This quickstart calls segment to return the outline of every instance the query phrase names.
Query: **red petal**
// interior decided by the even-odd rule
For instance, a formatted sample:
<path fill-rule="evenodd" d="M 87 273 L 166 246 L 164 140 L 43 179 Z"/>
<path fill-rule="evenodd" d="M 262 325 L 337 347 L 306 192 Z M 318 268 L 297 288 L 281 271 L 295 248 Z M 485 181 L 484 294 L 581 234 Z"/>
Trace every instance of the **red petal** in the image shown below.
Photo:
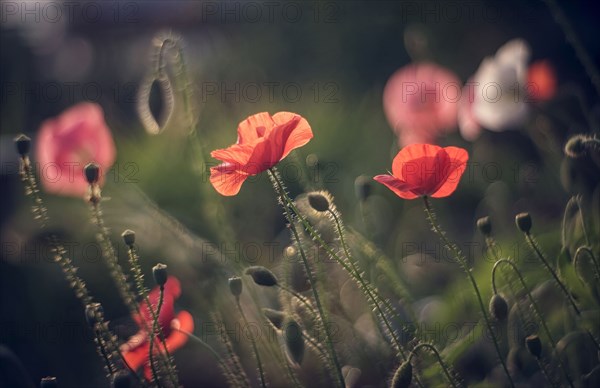
<path fill-rule="evenodd" d="M 189 339 L 188 335 L 177 330 L 178 329 L 184 332 L 188 333 L 192 333 L 194 329 L 194 323 L 192 315 L 186 311 L 181 311 L 171 323 L 171 334 L 167 337 L 165 341 L 170 354 L 176 350 L 182 347 Z"/>
<path fill-rule="evenodd" d="M 448 155 L 449 159 L 446 169 L 447 169 L 446 176 L 443 183 L 435 193 L 431 194 L 432 197 L 439 198 L 448 196 L 454 192 L 467 166 L 468 154 L 466 150 L 456 147 L 446 147 L 442 150 Z"/>
<path fill-rule="evenodd" d="M 225 196 L 232 196 L 238 193 L 244 181 L 248 178 L 248 174 L 242 173 L 236 168 L 240 167 L 226 163 L 211 168 L 210 182 L 218 193 Z"/>
<path fill-rule="evenodd" d="M 136 370 L 140 368 L 143 364 L 147 363 L 148 359 L 149 351 L 149 343 L 147 342 L 143 345 L 138 347 L 131 351 L 122 352 L 123 359 L 132 370 Z"/>
<path fill-rule="evenodd" d="M 303 146 L 309 142 L 312 138 L 313 134 L 310 126 L 306 119 L 294 113 L 288 112 L 278 112 L 273 116 L 273 120 L 279 125 L 295 121 L 298 116 L 299 120 L 288 136 L 285 142 L 285 146 L 280 160 L 284 158 L 293 150 Z"/>
<path fill-rule="evenodd" d="M 244 144 L 236 144 L 224 149 L 218 149 L 211 152 L 211 157 L 234 166 L 241 171 L 246 164 L 247 164 L 253 152 L 254 148 L 252 145 Z"/>
<path fill-rule="evenodd" d="M 273 118 L 266 112 L 261 112 L 248 117 L 238 125 L 238 137 L 237 144 L 243 144 L 252 143 L 260 138 L 268 135 L 275 125 Z"/>
<path fill-rule="evenodd" d="M 449 158 L 446 152 L 439 152 L 443 149 L 438 146 L 427 144 L 414 144 L 403 148 L 394 159 L 392 166 L 393 175 L 410 186 L 410 191 L 419 196 L 426 195 L 430 195 L 438 190 L 443 183 L 446 176 Z"/>
<path fill-rule="evenodd" d="M 376 175 L 373 179 L 378 182 L 385 185 L 387 187 L 400 197 L 406 199 L 413 199 L 419 197 L 410 191 L 410 186 L 404 182 L 390 175 Z"/>

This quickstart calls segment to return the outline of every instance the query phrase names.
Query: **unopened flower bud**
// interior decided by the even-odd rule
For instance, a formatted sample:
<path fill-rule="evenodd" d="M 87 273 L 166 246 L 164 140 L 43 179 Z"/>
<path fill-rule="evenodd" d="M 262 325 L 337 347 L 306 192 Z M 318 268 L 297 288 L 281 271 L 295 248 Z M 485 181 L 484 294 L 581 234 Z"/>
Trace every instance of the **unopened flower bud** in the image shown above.
<path fill-rule="evenodd" d="M 84 172 L 86 179 L 89 184 L 92 184 L 97 183 L 100 173 L 100 168 L 98 164 L 91 162 L 93 163 L 88 163 L 84 168 Z"/>
<path fill-rule="evenodd" d="M 537 335 L 531 335 L 525 338 L 525 340 L 528 351 L 535 357 L 539 359 L 541 355 L 542 350 L 542 346 L 541 341 Z"/>
<path fill-rule="evenodd" d="M 311 207 L 315 210 L 319 212 L 324 212 L 329 210 L 330 206 L 329 200 L 323 195 L 319 193 L 310 193 L 312 194 L 308 194 L 308 201 Z"/>
<path fill-rule="evenodd" d="M 280 330 L 281 330 L 284 321 L 286 316 L 283 312 L 275 310 L 268 308 L 264 308 L 262 309 L 263 313 L 274 327 Z"/>
<path fill-rule="evenodd" d="M 237 276 L 236 276 L 229 278 L 228 283 L 231 294 L 237 298 L 241 295 L 243 287 L 243 284 L 241 278 Z"/>
<path fill-rule="evenodd" d="M 530 230 L 532 226 L 532 222 L 531 217 L 529 213 L 520 213 L 515 217 L 515 221 L 518 228 L 520 230 L 525 233 L 529 233 Z"/>
<path fill-rule="evenodd" d="M 293 362 L 297 364 L 301 364 L 303 359 L 305 346 L 303 334 L 302 329 L 298 323 L 292 319 L 288 319 L 283 325 L 283 334 L 287 352 L 288 355 Z"/>
<path fill-rule="evenodd" d="M 131 246 L 134 245 L 135 241 L 135 236 L 136 238 L 135 232 L 129 229 L 126 229 L 121 235 L 122 239 L 123 237 L 124 242 L 127 246 Z"/>
<path fill-rule="evenodd" d="M 55 377 L 51 377 L 49 376 L 41 379 L 40 386 L 40 388 L 56 388 L 58 387 L 57 380 Z"/>
<path fill-rule="evenodd" d="M 410 362 L 404 361 L 398 368 L 393 377 L 391 385 L 392 388 L 408 388 L 412 380 L 412 366 Z"/>
<path fill-rule="evenodd" d="M 31 139 L 27 136 L 23 134 L 21 134 L 14 139 L 17 150 L 18 153 L 23 157 L 25 156 L 29 153 L 31 144 Z"/>
<path fill-rule="evenodd" d="M 565 146 L 564 151 L 566 155 L 572 158 L 579 158 L 585 155 L 586 151 L 586 143 L 589 139 L 585 136 L 580 134 L 572 137 L 568 140 Z"/>
<path fill-rule="evenodd" d="M 363 175 L 361 175 L 355 179 L 354 185 L 355 191 L 355 195 L 359 201 L 365 201 L 370 195 L 372 190 L 371 179 Z"/>
<path fill-rule="evenodd" d="M 245 274 L 252 276 L 253 280 L 257 285 L 266 286 L 268 287 L 277 285 L 278 281 L 274 274 L 268 269 L 264 267 L 260 266 L 252 266 L 245 269 Z"/>
<path fill-rule="evenodd" d="M 490 218 L 491 217 L 487 216 L 481 218 L 477 220 L 477 227 L 482 234 L 487 237 L 491 235 L 492 226 L 491 223 Z"/>
<path fill-rule="evenodd" d="M 99 303 L 90 303 L 92 304 L 88 304 L 85 308 L 85 314 L 86 320 L 89 326 L 93 328 L 98 322 L 98 318 L 104 315 L 104 311 L 102 305 Z"/>
<path fill-rule="evenodd" d="M 131 379 L 128 372 L 123 371 L 119 371 L 112 377 L 111 388 L 130 388 L 131 386 Z"/>
<path fill-rule="evenodd" d="M 505 320 L 508 315 L 508 305 L 506 301 L 502 296 L 498 294 L 494 294 L 490 300 L 489 306 L 489 310 L 492 317 L 497 320 L 501 321 Z"/>
<path fill-rule="evenodd" d="M 152 270 L 153 272 L 153 276 L 157 285 L 162 286 L 160 287 L 164 286 L 167 281 L 167 265 L 160 263 L 156 265 L 155 265 Z"/>

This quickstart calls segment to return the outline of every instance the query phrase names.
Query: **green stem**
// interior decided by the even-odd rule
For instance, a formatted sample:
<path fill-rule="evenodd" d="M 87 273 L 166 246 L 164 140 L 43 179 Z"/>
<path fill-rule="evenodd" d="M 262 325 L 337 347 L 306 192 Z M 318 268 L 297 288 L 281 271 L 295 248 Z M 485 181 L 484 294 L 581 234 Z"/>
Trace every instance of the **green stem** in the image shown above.
<path fill-rule="evenodd" d="M 426 215 L 433 229 L 439 237 L 446 248 L 452 251 L 459 264 L 469 279 L 477 297 L 478 303 L 482 313 L 489 332 L 492 338 L 496 352 L 499 358 L 503 369 L 509 381 L 510 386 L 514 388 L 514 383 L 511 377 L 501 352 L 497 338 L 490 321 L 484 304 L 482 298 L 479 288 L 472 272 L 468 266 L 466 261 L 457 247 L 449 241 L 444 232 L 438 224 L 432 210 L 427 196 L 423 196 Z"/>
<path fill-rule="evenodd" d="M 252 347 L 256 358 L 259 371 L 261 386 L 264 388 L 266 388 L 266 383 L 265 379 L 264 372 L 261 360 L 255 340 L 253 336 L 250 337 Z M 239 297 L 236 297 L 236 304 L 242 318 L 244 322 L 245 327 L 249 327 L 249 324 L 242 308 L 239 301 Z"/>
<path fill-rule="evenodd" d="M 436 357 L 446 376 L 448 380 L 454 388 L 459 388 L 455 380 L 452 376 L 447 366 L 444 362 L 436 347 L 428 343 L 420 343 L 412 349 L 407 360 L 409 363 L 412 358 L 416 353 L 419 349 L 425 348 L 429 349 Z"/>
<path fill-rule="evenodd" d="M 291 231 L 296 242 L 300 253 L 311 288 L 326 338 L 326 342 L 329 349 L 331 358 L 334 364 L 340 386 L 344 387 L 345 383 L 340 364 L 335 350 L 333 344 L 332 338 L 324 310 L 322 306 L 319 294 L 317 290 L 317 284 L 304 251 L 301 240 L 295 225 L 290 209 L 293 205 L 291 200 L 287 194 L 280 180 L 274 167 L 268 170 L 269 175 L 274 184 L 275 191 L 278 195 Z"/>
<path fill-rule="evenodd" d="M 163 302 L 164 296 L 164 287 L 162 284 L 160 287 L 160 294 L 156 314 L 153 314 L 153 325 L 152 330 L 150 333 L 149 356 L 150 365 L 151 367 L 154 380 L 159 387 L 161 387 L 159 374 L 158 374 L 154 363 L 153 350 L 155 337 L 155 333 L 159 330 L 161 330 L 159 327 L 158 317 L 159 317 Z M 152 311 L 152 307 L 150 304 L 149 307 Z"/>
<path fill-rule="evenodd" d="M 508 265 L 516 274 L 527 296 L 530 303 L 533 308 L 534 312 L 541 324 L 545 334 L 546 334 L 553 350 L 556 351 L 556 343 L 551 334 L 550 330 L 549 330 L 538 306 L 523 278 L 519 270 L 513 262 L 507 259 L 499 259 L 494 265 L 492 271 L 492 286 L 494 294 L 497 294 L 496 281 L 496 277 L 495 277 L 497 269 L 502 264 Z M 573 387 L 573 383 L 566 368 L 559 358 L 558 362 L 570 386 Z"/>
<path fill-rule="evenodd" d="M 276 286 L 282 290 L 290 294 L 295 297 L 310 310 L 312 314 L 316 317 L 318 313 L 318 312 L 315 308 L 310 302 L 309 300 L 295 291 L 279 283 Z"/>

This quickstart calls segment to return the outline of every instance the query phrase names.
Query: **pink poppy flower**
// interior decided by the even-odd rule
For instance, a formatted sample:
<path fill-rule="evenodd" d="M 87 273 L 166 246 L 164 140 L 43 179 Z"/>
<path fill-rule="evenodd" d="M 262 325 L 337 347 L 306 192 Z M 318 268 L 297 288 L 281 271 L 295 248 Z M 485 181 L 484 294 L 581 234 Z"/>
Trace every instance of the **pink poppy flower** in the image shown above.
<path fill-rule="evenodd" d="M 405 66 L 394 73 L 387 82 L 383 95 L 384 112 L 390 125 L 398 137 L 401 146 L 417 143 L 433 143 L 438 136 L 455 128 L 457 123 L 457 114 L 461 91 L 461 83 L 457 76 L 450 71 L 438 65 L 431 63 L 418 63 Z"/>
<path fill-rule="evenodd" d="M 102 108 L 98 104 L 85 102 L 76 105 L 62 112 L 58 117 L 47 120 L 43 122 L 39 131 L 36 149 L 36 157 L 39 164 L 40 179 L 43 187 L 48 192 L 61 195 L 82 196 L 87 192 L 88 184 L 83 173 L 83 168 L 87 163 L 95 162 L 101 167 L 99 184 L 103 183 L 103 173 L 111 167 L 116 157 L 115 145 L 110 131 L 105 122 Z"/>

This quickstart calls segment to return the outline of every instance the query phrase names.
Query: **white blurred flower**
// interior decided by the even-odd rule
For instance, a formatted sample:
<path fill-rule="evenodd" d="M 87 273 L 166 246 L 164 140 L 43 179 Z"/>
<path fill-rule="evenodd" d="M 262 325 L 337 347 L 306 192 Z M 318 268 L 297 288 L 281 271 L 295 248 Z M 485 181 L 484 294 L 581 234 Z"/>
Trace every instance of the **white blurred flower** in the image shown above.
<path fill-rule="evenodd" d="M 492 131 L 502 131 L 510 129 L 516 129 L 526 121 L 529 111 L 526 92 L 527 76 L 527 69 L 530 51 L 526 42 L 521 39 L 515 39 L 508 42 L 499 49 L 494 57 L 488 57 L 483 60 L 476 73 L 463 89 L 459 111 L 459 127 L 464 138 L 471 141 L 477 137 L 482 127 Z"/>

